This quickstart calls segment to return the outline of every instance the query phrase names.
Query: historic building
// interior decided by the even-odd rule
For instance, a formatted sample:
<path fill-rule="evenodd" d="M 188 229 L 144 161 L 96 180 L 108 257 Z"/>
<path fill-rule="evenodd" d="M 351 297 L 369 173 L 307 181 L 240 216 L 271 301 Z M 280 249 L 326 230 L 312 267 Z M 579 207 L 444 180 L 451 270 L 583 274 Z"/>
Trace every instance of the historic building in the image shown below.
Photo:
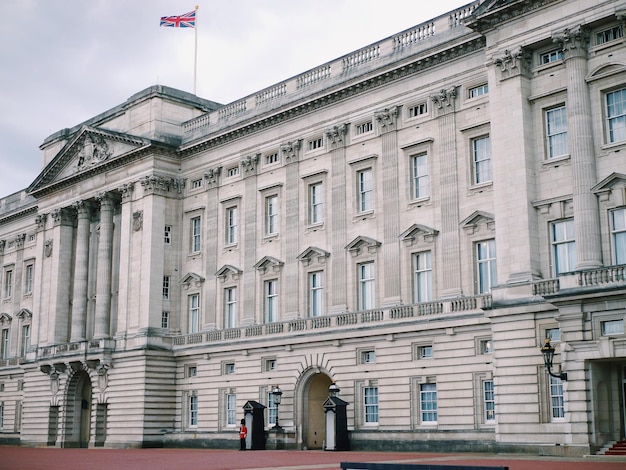
<path fill-rule="evenodd" d="M 248 401 L 262 403 L 271 445 L 295 448 L 324 448 L 324 402 L 333 381 L 342 389 L 352 448 L 423 450 L 489 450 L 581 456 L 624 437 L 626 429 L 626 53 L 625 0 L 484 0 L 470 4 L 224 106 L 166 86 L 153 86 L 92 119 L 49 136 L 42 144 L 44 167 L 27 190 L 0 199 L 0 438 L 2 442 L 46 446 L 238 446 L 237 427 Z M 547 337 L 556 349 L 550 376 L 540 349 Z M 269 397 L 277 384 L 283 392 L 279 407 Z"/>

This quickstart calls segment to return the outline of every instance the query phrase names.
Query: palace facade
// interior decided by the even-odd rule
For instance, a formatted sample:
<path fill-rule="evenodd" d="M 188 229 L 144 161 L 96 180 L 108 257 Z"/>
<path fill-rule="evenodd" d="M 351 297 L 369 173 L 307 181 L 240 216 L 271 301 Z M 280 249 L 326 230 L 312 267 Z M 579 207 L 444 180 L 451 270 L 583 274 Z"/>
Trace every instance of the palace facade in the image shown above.
<path fill-rule="evenodd" d="M 42 144 L 44 166 L 29 188 L 0 200 L 0 435 L 2 443 L 65 447 L 191 446 L 237 448 L 237 428 L 247 402 L 263 404 L 269 446 L 301 449 L 325 448 L 325 399 L 333 382 L 346 406 L 351 448 L 418 450 L 536 452 L 552 455 L 586 455 L 626 436 L 626 0 L 483 0 L 472 3 L 224 106 L 166 86 L 152 86 L 98 116 L 49 136 Z M 556 350 L 550 376 L 541 350 L 547 337 Z M 280 406 L 270 399 L 276 385 L 283 391 Z"/>

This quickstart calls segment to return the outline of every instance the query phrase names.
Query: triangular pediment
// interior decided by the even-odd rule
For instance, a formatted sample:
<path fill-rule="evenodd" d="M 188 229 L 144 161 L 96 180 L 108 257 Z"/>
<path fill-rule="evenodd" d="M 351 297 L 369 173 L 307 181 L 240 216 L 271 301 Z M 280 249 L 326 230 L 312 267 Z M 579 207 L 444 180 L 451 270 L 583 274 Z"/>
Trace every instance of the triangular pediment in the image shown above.
<path fill-rule="evenodd" d="M 436 235 L 440 232 L 430 227 L 418 224 L 414 224 L 406 230 L 401 234 L 399 238 L 407 244 L 410 245 L 409 246 L 419 242 L 426 242 L 431 243 Z"/>
<path fill-rule="evenodd" d="M 381 243 L 378 241 L 369 237 L 363 236 L 358 236 L 344 248 L 355 256 L 361 253 L 364 248 L 370 253 L 376 252 Z"/>
<path fill-rule="evenodd" d="M 32 312 L 29 310 L 24 308 L 19 311 L 19 313 L 15 316 L 18 318 L 22 321 L 27 321 L 31 319 L 32 317 Z"/>
<path fill-rule="evenodd" d="M 525 14 L 536 10 L 559 0 L 485 0 L 473 10 L 469 16 L 464 17 L 460 14 L 460 19 L 465 26 L 477 31 L 484 31 L 496 27 L 500 24 L 516 19 Z"/>
<path fill-rule="evenodd" d="M 592 187 L 592 192 L 596 193 L 596 194 L 605 192 L 610 191 L 616 188 L 622 188 L 626 187 L 626 175 L 619 173 L 615 172 L 605 178 L 596 185 Z"/>
<path fill-rule="evenodd" d="M 473 233 L 478 230 L 481 225 L 486 225 L 487 229 L 492 230 L 495 228 L 495 220 L 493 215 L 489 213 L 482 211 L 474 211 L 473 213 L 461 222 L 460 226 L 468 232 Z"/>
<path fill-rule="evenodd" d="M 236 280 L 244 272 L 237 267 L 227 264 L 221 267 L 218 271 L 214 274 L 223 281 L 227 279 L 230 275 Z"/>
<path fill-rule="evenodd" d="M 12 321 L 12 317 L 9 314 L 5 313 L 0 313 L 0 324 L 7 324 L 11 322 Z"/>
<path fill-rule="evenodd" d="M 269 256 L 265 256 L 254 265 L 254 268 L 262 272 L 263 273 L 270 269 L 274 271 L 278 271 L 283 266 L 283 262 L 273 257 Z"/>
<path fill-rule="evenodd" d="M 44 169 L 27 190 L 30 194 L 63 181 L 71 181 L 81 177 L 90 175 L 122 157 L 126 157 L 133 153 L 150 145 L 150 141 L 142 138 L 120 133 L 87 126 L 83 126 L 66 144 Z"/>
<path fill-rule="evenodd" d="M 306 264 L 310 264 L 312 261 L 316 260 L 322 264 L 330 255 L 330 253 L 323 249 L 312 246 L 302 252 L 297 258 L 299 260 Z"/>
<path fill-rule="evenodd" d="M 202 282 L 204 282 L 205 278 L 195 273 L 190 272 L 181 278 L 180 283 L 182 285 L 188 288 L 189 287 L 193 285 L 197 287 L 199 287 Z"/>

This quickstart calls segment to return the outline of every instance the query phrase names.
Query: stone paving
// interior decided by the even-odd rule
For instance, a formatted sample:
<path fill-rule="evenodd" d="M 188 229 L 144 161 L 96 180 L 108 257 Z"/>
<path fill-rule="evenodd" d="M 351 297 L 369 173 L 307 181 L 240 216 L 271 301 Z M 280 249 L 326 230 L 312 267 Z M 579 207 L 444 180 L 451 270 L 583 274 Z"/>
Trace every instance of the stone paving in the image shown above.
<path fill-rule="evenodd" d="M 537 456 L 478 454 L 433 454 L 419 453 L 375 452 L 275 451 L 251 451 L 188 449 L 69 449 L 2 446 L 0 450 L 0 470 L 166 470 L 173 469 L 196 470 L 340 470 L 340 462 L 378 462 L 410 464 L 508 466 L 509 470 L 535 470 L 542 467 L 551 470 L 626 470 L 626 457 L 611 457 L 559 458 Z"/>

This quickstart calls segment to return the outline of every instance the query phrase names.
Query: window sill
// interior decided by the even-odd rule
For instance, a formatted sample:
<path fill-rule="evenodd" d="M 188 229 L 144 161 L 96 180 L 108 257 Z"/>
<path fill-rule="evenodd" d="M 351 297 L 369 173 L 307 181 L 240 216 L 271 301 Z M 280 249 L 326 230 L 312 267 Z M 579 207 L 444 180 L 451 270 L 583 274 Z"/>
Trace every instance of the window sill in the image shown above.
<path fill-rule="evenodd" d="M 420 207 L 424 205 L 432 203 L 431 202 L 431 198 L 430 196 L 426 196 L 424 197 L 411 200 L 408 204 L 409 208 L 415 208 Z"/>
<path fill-rule="evenodd" d="M 357 213 L 354 217 L 353 219 L 354 221 L 371 219 L 375 217 L 374 209 L 369 211 L 366 211 Z"/>
<path fill-rule="evenodd" d="M 542 168 L 556 167 L 564 163 L 569 162 L 571 158 L 569 154 L 565 155 L 551 158 L 546 158 L 542 163 Z"/>

